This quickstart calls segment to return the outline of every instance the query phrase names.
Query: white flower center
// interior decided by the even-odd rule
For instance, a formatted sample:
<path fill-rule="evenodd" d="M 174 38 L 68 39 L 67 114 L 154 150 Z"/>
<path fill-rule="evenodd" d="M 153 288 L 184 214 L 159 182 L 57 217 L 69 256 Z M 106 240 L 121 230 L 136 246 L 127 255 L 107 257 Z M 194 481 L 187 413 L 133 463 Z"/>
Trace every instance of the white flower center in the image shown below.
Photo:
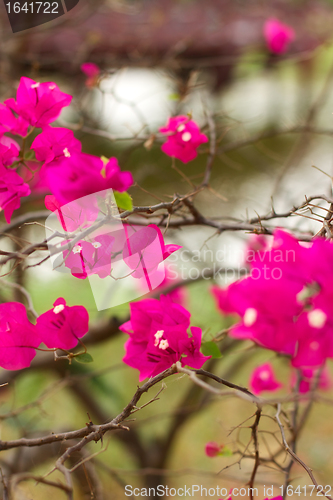
<path fill-rule="evenodd" d="M 327 315 L 320 309 L 315 309 L 308 313 L 308 319 L 310 326 L 320 329 L 321 328 L 325 325 L 327 319 Z"/>
<path fill-rule="evenodd" d="M 36 82 L 36 83 L 31 85 L 31 88 L 34 89 L 39 87 L 40 86 L 40 82 Z"/>
<path fill-rule="evenodd" d="M 185 130 L 185 125 L 184 124 L 180 124 L 177 129 L 178 132 L 183 132 L 181 131 Z"/>
<path fill-rule="evenodd" d="M 53 310 L 54 313 L 57 314 L 58 314 L 63 311 L 65 307 L 64 304 L 60 304 L 56 306 L 55 306 Z"/>
<path fill-rule="evenodd" d="M 184 132 L 182 135 L 182 140 L 185 142 L 187 142 L 191 140 L 192 136 L 190 132 Z"/>
<path fill-rule="evenodd" d="M 154 345 L 156 347 L 159 345 L 160 341 L 160 340 L 163 336 L 164 332 L 164 330 L 160 330 L 156 332 L 154 336 L 155 336 L 155 340 Z"/>
<path fill-rule="evenodd" d="M 159 349 L 166 350 L 169 346 L 169 344 L 167 340 L 161 340 L 159 344 Z"/>
<path fill-rule="evenodd" d="M 270 373 L 266 370 L 265 370 L 261 372 L 260 375 L 260 379 L 264 381 L 269 379 L 270 377 Z"/>
<path fill-rule="evenodd" d="M 82 249 L 81 245 L 75 245 L 73 248 L 73 253 L 76 254 L 81 252 L 82 250 Z"/>
<path fill-rule="evenodd" d="M 70 156 L 71 158 L 71 155 L 67 147 L 63 150 L 63 152 L 65 157 L 69 158 Z"/>
<path fill-rule="evenodd" d="M 50 91 L 51 90 L 54 90 L 56 87 L 56 85 L 53 85 L 49 86 Z"/>
<path fill-rule="evenodd" d="M 101 243 L 97 242 L 95 242 L 93 243 L 92 244 L 95 249 L 97 249 L 102 246 Z"/>
<path fill-rule="evenodd" d="M 248 308 L 245 312 L 243 320 L 245 326 L 248 327 L 252 326 L 256 321 L 257 319 L 257 310 L 253 308 Z"/>

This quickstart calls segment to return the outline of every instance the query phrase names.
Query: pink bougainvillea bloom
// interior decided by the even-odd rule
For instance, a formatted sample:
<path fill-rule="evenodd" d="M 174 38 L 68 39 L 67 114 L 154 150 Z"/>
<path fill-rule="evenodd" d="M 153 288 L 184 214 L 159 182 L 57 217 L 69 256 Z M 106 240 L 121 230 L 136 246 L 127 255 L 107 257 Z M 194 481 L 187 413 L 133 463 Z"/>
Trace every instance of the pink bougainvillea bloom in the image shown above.
<path fill-rule="evenodd" d="M 8 224 L 10 222 L 13 212 L 20 207 L 20 198 L 23 197 L 28 196 L 31 192 L 29 187 L 19 175 L 14 171 L 6 168 L 0 165 L 0 211 L 4 211 L 5 218 Z"/>
<path fill-rule="evenodd" d="M 48 348 L 57 348 L 67 350 L 74 348 L 77 344 L 79 339 L 83 337 L 88 332 L 89 326 L 89 316 L 87 310 L 82 306 L 67 306 L 66 301 L 62 298 L 58 298 L 54 304 L 54 308 L 44 313 L 38 317 L 36 327 L 39 338 Z"/>
<path fill-rule="evenodd" d="M 203 143 L 208 142 L 208 137 L 200 132 L 199 126 L 194 121 L 183 115 L 181 115 L 176 117 L 170 118 L 166 126 L 159 129 L 160 132 L 167 135 L 167 140 L 161 147 L 162 151 L 169 156 L 174 157 L 180 160 L 184 163 L 187 163 L 197 157 L 197 148 Z"/>
<path fill-rule="evenodd" d="M 84 198 L 79 200 L 74 201 L 65 205 L 60 204 L 54 195 L 47 195 L 45 198 L 45 207 L 49 210 L 56 213 L 58 219 L 61 224 L 63 229 L 68 232 L 73 232 L 80 228 L 90 227 L 97 219 L 99 212 L 99 208 L 94 204 L 94 200 Z"/>
<path fill-rule="evenodd" d="M 85 279 L 92 274 L 96 274 L 102 279 L 110 276 L 111 270 L 112 249 L 115 238 L 109 234 L 104 234 L 94 237 L 92 241 L 80 241 L 70 250 L 63 251 L 63 257 L 65 262 L 65 266 L 70 269 L 73 276 L 80 279 Z"/>
<path fill-rule="evenodd" d="M 270 363 L 266 363 L 254 369 L 251 376 L 249 385 L 254 394 L 259 394 L 264 391 L 275 391 L 281 387 L 282 387 L 282 384 L 276 380 L 274 374 L 273 369 Z"/>
<path fill-rule="evenodd" d="M 301 379 L 299 387 L 299 392 L 304 394 L 310 391 L 312 386 L 316 379 L 317 375 L 317 370 L 309 368 L 301 368 Z M 332 381 L 327 366 L 321 372 L 319 379 L 318 388 L 322 390 L 327 390 L 331 389 L 332 385 Z M 293 370 L 291 378 L 291 386 L 294 387 L 297 379 L 295 372 Z"/>
<path fill-rule="evenodd" d="M 15 140 L 11 138 L 3 135 L 0 139 L 0 160 L 3 166 L 7 167 L 11 165 L 14 161 L 18 160 L 20 148 L 19 144 Z"/>
<path fill-rule="evenodd" d="M 126 191 L 133 183 L 133 178 L 131 173 L 127 171 L 121 171 L 116 158 L 111 158 L 105 166 L 101 159 L 95 156 L 83 153 L 79 153 L 73 152 L 70 157 L 61 157 L 56 162 L 52 162 L 46 165 L 45 172 L 45 178 L 52 193 L 57 199 L 60 204 L 63 205 L 88 195 L 109 189 L 113 189 L 120 192 Z"/>
<path fill-rule="evenodd" d="M 98 81 L 98 76 L 100 75 L 101 71 L 99 67 L 99 66 L 94 63 L 90 62 L 86 62 L 81 65 L 81 71 L 88 77 L 85 83 L 87 87 L 94 87 Z"/>
<path fill-rule="evenodd" d="M 223 449 L 224 445 L 219 445 L 218 443 L 214 442 L 208 442 L 205 447 L 205 454 L 209 457 L 214 457 L 218 456 L 222 449 Z"/>
<path fill-rule="evenodd" d="M 282 54 L 286 52 L 290 43 L 294 40 L 295 36 L 294 30 L 289 26 L 280 22 L 279 20 L 274 18 L 270 18 L 265 22 L 264 27 L 264 36 L 268 47 L 270 51 L 276 54 Z"/>
<path fill-rule="evenodd" d="M 257 256 L 257 252 L 261 252 L 267 250 L 268 250 L 268 240 L 266 236 L 261 234 L 257 235 L 258 234 L 251 234 L 248 243 L 245 250 L 245 256 L 244 260 L 246 264 L 250 264 L 254 261 Z"/>
<path fill-rule="evenodd" d="M 146 227 L 138 229 L 130 226 L 124 225 L 124 230 L 126 234 L 126 240 L 123 252 L 123 259 L 127 266 L 133 270 L 132 275 L 135 278 L 141 278 L 149 275 L 152 271 L 157 269 L 159 264 L 163 261 L 170 255 L 181 248 L 181 246 L 172 244 L 165 245 L 163 236 L 161 231 L 155 224 L 151 224 Z"/>
<path fill-rule="evenodd" d="M 12 111 L 4 104 L 0 103 L 0 134 L 3 134 L 7 132 L 10 132 L 15 135 L 26 136 L 28 131 L 29 123 L 20 116 L 15 117 Z"/>
<path fill-rule="evenodd" d="M 58 118 L 62 109 L 70 104 L 72 96 L 62 92 L 54 82 L 48 82 L 40 83 L 26 77 L 22 77 L 17 91 L 16 100 L 12 98 L 5 101 L 6 106 L 8 107 L 33 126 L 42 128 L 50 124 Z"/>
<path fill-rule="evenodd" d="M 183 366 L 187 365 L 199 369 L 209 358 L 200 353 L 202 329 L 191 327 L 192 338 L 188 335 L 187 330 L 189 323 L 190 313 L 181 306 L 172 302 L 170 298 L 161 295 L 160 300 L 152 299 L 147 299 L 131 304 L 131 319 L 119 328 L 131 336 L 125 344 L 126 355 L 122 360 L 130 366 L 139 370 L 140 374 L 139 380 L 141 381 L 148 377 L 152 377 L 160 373 L 180 360 Z"/>
<path fill-rule="evenodd" d="M 46 163 L 57 160 L 62 157 L 69 158 L 73 152 L 81 153 L 82 146 L 80 141 L 74 137 L 73 131 L 65 128 L 55 128 L 48 125 L 35 139 L 32 144 L 31 147 L 35 152 L 36 159 L 41 162 Z"/>
<path fill-rule="evenodd" d="M 40 340 L 35 327 L 28 319 L 26 310 L 23 304 L 14 302 L 0 303 L 0 366 L 9 370 L 16 370 L 29 367 L 32 360 L 36 354 L 36 348 L 40 345 Z"/>

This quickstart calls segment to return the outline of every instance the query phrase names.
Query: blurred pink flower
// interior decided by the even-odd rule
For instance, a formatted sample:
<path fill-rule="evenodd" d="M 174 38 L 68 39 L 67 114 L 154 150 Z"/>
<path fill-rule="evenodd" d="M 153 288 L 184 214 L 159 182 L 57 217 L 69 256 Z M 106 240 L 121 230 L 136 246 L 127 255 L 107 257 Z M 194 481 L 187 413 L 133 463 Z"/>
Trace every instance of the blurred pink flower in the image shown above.
<path fill-rule="evenodd" d="M 81 71 L 88 77 L 86 80 L 85 85 L 88 87 L 94 87 L 96 84 L 98 80 L 98 76 L 100 75 L 101 71 L 99 67 L 99 66 L 94 63 L 90 62 L 86 62 L 81 65 Z"/>
<path fill-rule="evenodd" d="M 264 36 L 268 47 L 270 51 L 276 54 L 282 54 L 286 52 L 288 48 L 289 43 L 293 41 L 295 37 L 295 33 L 293 29 L 289 26 L 280 22 L 277 18 L 271 18 L 265 21 L 264 28 Z"/>
<path fill-rule="evenodd" d="M 200 132 L 198 125 L 194 121 L 183 115 L 170 118 L 166 126 L 159 129 L 160 132 L 167 135 L 167 140 L 161 147 L 162 151 L 169 156 L 174 157 L 180 160 L 184 163 L 187 163 L 197 157 L 197 148 L 203 143 L 208 142 L 208 137 Z"/>
<path fill-rule="evenodd" d="M 301 374 L 302 378 L 301 379 L 299 390 L 300 393 L 304 394 L 310 391 L 312 385 L 317 375 L 318 371 L 314 369 L 308 368 L 301 368 Z M 330 390 L 332 386 L 332 381 L 328 370 L 326 366 L 322 371 L 319 379 L 318 388 L 324 390 Z M 296 383 L 296 375 L 294 370 L 291 377 L 291 386 L 294 387 Z"/>
<path fill-rule="evenodd" d="M 249 383 L 250 387 L 254 394 L 259 394 L 264 391 L 274 391 L 282 387 L 282 384 L 276 380 L 274 374 L 273 369 L 270 363 L 266 363 L 258 367 L 253 370 Z"/>
<path fill-rule="evenodd" d="M 0 135 L 5 133 L 10 132 L 15 135 L 26 136 L 28 131 L 29 123 L 20 116 L 15 117 L 12 111 L 4 104 L 0 103 Z"/>
<path fill-rule="evenodd" d="M 224 445 L 220 445 L 216 442 L 208 442 L 205 447 L 205 454 L 209 457 L 214 457 L 218 456 L 222 449 L 223 449 Z"/>
<path fill-rule="evenodd" d="M 69 158 L 73 152 L 80 153 L 82 148 L 80 141 L 74 137 L 73 131 L 66 128 L 55 128 L 48 125 L 35 139 L 32 144 L 31 147 L 35 152 L 36 159 L 41 162 L 46 163 L 57 160 L 63 157 Z"/>
<path fill-rule="evenodd" d="M 78 344 L 78 339 L 82 337 L 88 332 L 89 326 L 89 316 L 87 310 L 82 306 L 74 306 L 70 307 L 66 305 L 66 301 L 62 298 L 58 298 L 54 303 L 54 308 L 44 313 L 38 317 L 36 327 L 39 338 L 39 342 L 43 342 L 48 348 L 57 348 L 67 350 L 74 348 Z"/>
<path fill-rule="evenodd" d="M 26 77 L 22 77 L 17 92 L 16 99 L 10 98 L 5 101 L 6 106 L 12 110 L 33 126 L 42 128 L 48 125 L 59 117 L 62 109 L 70 104 L 72 96 L 62 92 L 54 82 L 48 82 L 40 83 Z"/>
<path fill-rule="evenodd" d="M 32 360 L 36 354 L 36 349 L 40 343 L 39 337 L 36 333 L 36 328 L 28 319 L 26 310 L 23 304 L 15 302 L 8 302 L 0 304 L 0 366 L 8 370 L 16 370 L 29 367 Z"/>
<path fill-rule="evenodd" d="M 10 223 L 11 217 L 14 211 L 20 207 L 20 198 L 23 197 L 28 196 L 31 192 L 29 187 L 19 175 L 14 171 L 6 168 L 0 165 L 0 211 L 4 211 L 5 218 L 8 224 Z M 1 152 L 1 145 L 0 150 Z"/>

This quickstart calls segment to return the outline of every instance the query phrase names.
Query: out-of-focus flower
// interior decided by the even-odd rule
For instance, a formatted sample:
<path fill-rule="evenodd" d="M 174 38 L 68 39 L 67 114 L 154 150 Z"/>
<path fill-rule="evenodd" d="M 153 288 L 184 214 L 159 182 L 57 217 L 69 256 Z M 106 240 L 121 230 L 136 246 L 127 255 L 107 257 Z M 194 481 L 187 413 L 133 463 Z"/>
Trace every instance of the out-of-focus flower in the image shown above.
<path fill-rule="evenodd" d="M 310 391 L 313 384 L 318 374 L 318 370 L 313 369 L 309 368 L 302 368 L 301 371 L 301 379 L 299 387 L 299 392 L 304 394 Z M 327 367 L 326 367 L 321 371 L 318 383 L 318 388 L 322 390 L 327 390 L 331 389 L 332 385 L 332 381 Z M 294 370 L 291 377 L 291 386 L 294 387 L 296 383 L 296 375 Z"/>
<path fill-rule="evenodd" d="M 29 187 L 19 175 L 14 171 L 6 168 L 0 165 L 0 211 L 4 211 L 5 218 L 8 224 L 10 223 L 11 217 L 14 211 L 20 207 L 20 198 L 23 197 L 28 196 L 31 192 Z"/>
<path fill-rule="evenodd" d="M 46 163 L 57 160 L 62 157 L 69 158 L 73 152 L 80 153 L 82 148 L 81 142 L 74 137 L 73 131 L 66 128 L 54 128 L 48 125 L 35 139 L 32 144 L 31 147 L 35 152 L 36 159 L 41 162 Z"/>
<path fill-rule="evenodd" d="M 219 455 L 224 446 L 225 445 L 220 445 L 216 442 L 208 442 L 205 447 L 205 454 L 209 457 L 215 457 Z"/>
<path fill-rule="evenodd" d="M 172 302 L 170 298 L 161 295 L 160 300 L 152 299 L 146 299 L 130 304 L 131 310 L 131 319 L 119 328 L 129 334 L 130 338 L 125 344 L 126 355 L 122 360 L 130 366 L 139 370 L 140 374 L 139 380 L 141 381 L 148 377 L 153 377 L 171 366 L 179 360 L 183 366 L 187 365 L 199 369 L 209 357 L 204 356 L 200 351 L 202 333 L 200 328 L 191 327 L 191 338 L 186 331 L 189 325 L 190 313 L 181 306 Z"/>
<path fill-rule="evenodd" d="M 264 28 L 264 36 L 268 47 L 270 51 L 276 54 L 282 54 L 286 52 L 290 43 L 295 39 L 295 33 L 292 27 L 282 23 L 276 18 L 271 18 L 265 21 Z"/>
<path fill-rule="evenodd" d="M 62 298 L 58 298 L 54 303 L 54 308 L 44 313 L 38 317 L 36 327 L 40 342 L 42 342 L 49 348 L 57 348 L 67 350 L 74 348 L 78 344 L 78 339 L 83 337 L 88 331 L 89 327 L 89 316 L 87 310 L 82 306 L 67 306 L 66 301 Z"/>
<path fill-rule="evenodd" d="M 12 163 L 18 159 L 20 148 L 19 144 L 15 140 L 11 138 L 3 135 L 0 139 L 0 161 L 2 165 L 6 167 L 12 165 Z"/>
<path fill-rule="evenodd" d="M 10 98 L 5 101 L 6 106 L 11 109 L 30 124 L 35 127 L 43 128 L 56 120 L 59 116 L 62 109 L 70 104 L 72 96 L 62 92 L 54 82 L 48 82 L 40 83 L 26 77 L 22 77 L 17 92 L 16 99 Z"/>
<path fill-rule="evenodd" d="M 87 77 L 85 84 L 89 88 L 93 87 L 97 84 L 99 75 L 100 75 L 101 71 L 99 67 L 99 66 L 94 63 L 90 62 L 86 62 L 81 65 L 81 70 Z"/>
<path fill-rule="evenodd" d="M 254 394 L 259 394 L 264 391 L 275 391 L 281 387 L 282 387 L 282 384 L 276 380 L 273 369 L 270 363 L 266 363 L 254 369 L 251 375 L 250 381 L 249 383 L 250 387 Z"/>
<path fill-rule="evenodd" d="M 160 132 L 167 135 L 167 140 L 161 147 L 162 151 L 169 156 L 174 157 L 182 161 L 183 163 L 187 163 L 197 157 L 197 148 L 203 143 L 208 142 L 208 137 L 200 132 L 200 129 L 196 122 L 183 115 L 170 118 L 166 126 L 159 129 Z"/>
<path fill-rule="evenodd" d="M 89 154 L 73 152 L 70 157 L 63 156 L 56 161 L 46 165 L 44 174 L 50 190 L 62 206 L 72 201 L 88 195 L 109 189 L 113 189 L 120 192 L 126 191 L 133 183 L 133 178 L 131 173 L 127 171 L 121 171 L 116 158 L 110 158 L 106 166 L 100 158 Z"/>
<path fill-rule="evenodd" d="M 0 366 L 8 370 L 16 370 L 29 367 L 32 360 L 36 354 L 36 349 L 39 345 L 40 341 L 36 331 L 36 327 L 28 320 L 26 310 L 23 304 L 15 302 L 0 303 Z"/>

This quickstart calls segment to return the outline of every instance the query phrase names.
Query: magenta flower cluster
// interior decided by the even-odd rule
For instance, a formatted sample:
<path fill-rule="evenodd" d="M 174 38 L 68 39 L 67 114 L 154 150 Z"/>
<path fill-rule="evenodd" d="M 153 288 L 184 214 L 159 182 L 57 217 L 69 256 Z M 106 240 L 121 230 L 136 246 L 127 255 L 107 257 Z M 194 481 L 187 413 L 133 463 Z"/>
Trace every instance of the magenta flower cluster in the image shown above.
<path fill-rule="evenodd" d="M 233 283 L 225 289 L 212 287 L 219 309 L 225 313 L 236 313 L 242 318 L 231 330 L 230 335 L 235 338 L 251 340 L 261 346 L 290 357 L 293 366 L 299 368 L 317 368 L 323 365 L 328 358 L 333 358 L 333 312 L 331 307 L 333 296 L 333 243 L 317 237 L 311 244 L 302 244 L 289 234 L 281 230 L 276 230 L 271 248 L 255 252 L 250 263 L 247 257 L 251 270 L 250 276 Z"/>
<path fill-rule="evenodd" d="M 200 352 L 202 333 L 201 329 L 197 327 L 190 327 L 191 336 L 187 333 L 190 325 L 190 313 L 182 306 L 173 302 L 169 297 L 161 295 L 160 300 L 152 299 L 146 299 L 130 304 L 131 314 L 131 319 L 119 328 L 130 336 L 125 345 L 126 354 L 123 361 L 130 366 L 139 370 L 140 374 L 139 380 L 141 381 L 148 377 L 153 377 L 171 366 L 179 360 L 184 367 L 186 365 L 197 369 L 201 368 L 205 361 L 209 359 L 209 356 L 205 356 Z"/>
<path fill-rule="evenodd" d="M 15 302 L 9 302 L 0 304 L 0 366 L 8 370 L 17 370 L 29 367 L 32 360 L 36 354 L 36 349 L 42 344 L 52 349 L 57 348 L 67 350 L 74 348 L 77 344 L 79 339 L 85 335 L 88 331 L 89 325 L 89 316 L 87 310 L 82 306 L 67 306 L 66 302 L 62 297 L 56 300 L 52 309 L 39 316 L 35 325 L 29 321 L 26 309 L 23 304 Z"/>

